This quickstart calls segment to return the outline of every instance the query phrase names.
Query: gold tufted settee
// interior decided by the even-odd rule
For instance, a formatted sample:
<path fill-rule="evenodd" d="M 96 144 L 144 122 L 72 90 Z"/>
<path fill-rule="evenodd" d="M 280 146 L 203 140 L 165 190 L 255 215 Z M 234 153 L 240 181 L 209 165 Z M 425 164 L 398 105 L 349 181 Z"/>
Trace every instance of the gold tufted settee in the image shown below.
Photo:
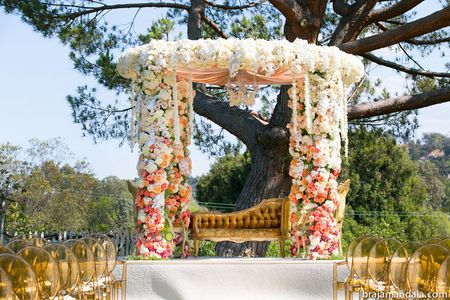
<path fill-rule="evenodd" d="M 285 239 L 289 239 L 289 216 L 290 204 L 288 198 L 274 198 L 264 200 L 255 206 L 238 212 L 226 213 L 196 212 L 192 214 L 192 226 L 191 237 L 194 241 L 194 245 L 195 255 L 198 256 L 199 240 L 243 242 L 248 241 L 262 241 L 279 240 L 281 255 L 285 257 Z"/>

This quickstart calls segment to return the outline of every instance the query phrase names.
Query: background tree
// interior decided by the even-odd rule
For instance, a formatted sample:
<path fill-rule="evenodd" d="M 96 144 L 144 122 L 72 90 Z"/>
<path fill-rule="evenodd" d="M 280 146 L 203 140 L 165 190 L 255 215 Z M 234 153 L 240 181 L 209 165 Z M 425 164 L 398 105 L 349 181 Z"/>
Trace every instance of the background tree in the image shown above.
<path fill-rule="evenodd" d="M 40 0 L 0 0 L 6 12 L 20 14 L 23 20 L 45 36 L 58 38 L 72 49 L 70 56 L 76 69 L 86 75 L 95 77 L 100 85 L 118 94 L 129 92 L 129 83 L 117 74 L 115 66 L 115 54 L 127 47 L 142 43 L 142 36 L 170 38 L 169 34 L 157 36 L 158 32 L 170 29 L 167 22 L 149 24 L 150 30 L 136 36 L 131 34 L 134 22 L 139 13 L 149 12 L 155 8 L 168 8 L 167 19 L 187 25 L 187 37 L 191 39 L 208 38 L 248 37 L 271 39 L 283 37 L 291 41 L 297 38 L 304 39 L 312 43 L 339 47 L 343 51 L 363 57 L 365 62 L 396 70 L 412 81 L 404 96 L 390 97 L 386 95 L 377 96 L 370 92 L 370 81 L 361 83 L 350 101 L 348 119 L 375 122 L 390 120 L 394 123 L 405 122 L 408 115 L 400 112 L 450 101 L 449 74 L 446 70 L 429 71 L 418 63 L 416 56 L 428 55 L 434 50 L 445 51 L 449 43 L 450 8 L 446 1 L 440 1 L 442 7 L 424 17 L 415 17 L 414 9 L 421 3 L 432 3 L 432 0 L 333 0 L 263 0 L 255 2 L 234 0 L 220 1 L 203 0 L 154 2 L 147 1 L 127 2 L 111 2 L 100 0 L 68 0 L 64 1 Z M 251 170 L 234 208 L 241 209 L 251 206 L 265 198 L 286 196 L 290 189 L 288 142 L 289 136 L 286 126 L 290 119 L 291 111 L 288 107 L 287 86 L 281 86 L 277 97 L 271 97 L 265 108 L 270 112 L 266 118 L 262 112 L 253 112 L 247 108 L 228 107 L 223 96 L 224 92 L 220 87 L 206 91 L 200 86 L 194 101 L 194 109 L 197 114 L 213 122 L 242 141 L 251 155 Z M 123 141 L 128 135 L 128 108 L 118 98 L 113 103 L 96 98 L 96 89 L 83 86 L 77 88 L 77 95 L 67 97 L 72 108 L 74 121 L 81 124 L 84 131 L 96 139 L 118 138 Z M 107 22 L 108 14 L 121 11 L 130 16 L 130 27 L 124 28 Z M 389 61 L 372 52 L 384 48 L 390 48 L 398 53 L 398 60 Z M 253 248 L 259 255 L 265 251 L 267 243 L 253 243 Z M 249 246 L 227 244 L 237 255 Z M 204 137 L 209 138 L 213 132 L 205 131 Z M 443 57 L 441 65 L 449 66 Z M 219 246 L 219 254 L 224 253 L 224 248 Z M 206 130 L 201 126 L 196 126 L 200 130 Z"/>
<path fill-rule="evenodd" d="M 243 154 L 237 152 L 233 154 L 228 154 L 223 157 L 219 158 L 216 162 L 211 165 L 211 169 L 207 174 L 200 177 L 196 183 L 196 189 L 195 196 L 197 201 L 210 207 L 220 206 L 216 204 L 221 204 L 223 208 L 227 207 L 223 204 L 230 204 L 234 205 L 241 192 L 250 170 L 251 165 L 250 156 L 247 152 Z"/>
<path fill-rule="evenodd" d="M 132 206 L 133 200 L 127 190 L 126 182 L 116 177 L 108 177 L 102 180 L 96 179 L 90 170 L 87 162 L 83 161 L 71 162 L 66 154 L 71 152 L 60 139 L 52 139 L 47 141 L 31 140 L 29 148 L 24 149 L 8 144 L 0 145 L 0 177 L 2 195 L 6 194 L 7 199 L 15 199 L 7 206 L 6 223 L 6 231 L 10 236 L 16 232 L 38 231 L 55 232 L 60 232 L 68 230 L 78 231 L 83 230 L 101 232 L 118 229 L 128 229 L 134 227 Z"/>

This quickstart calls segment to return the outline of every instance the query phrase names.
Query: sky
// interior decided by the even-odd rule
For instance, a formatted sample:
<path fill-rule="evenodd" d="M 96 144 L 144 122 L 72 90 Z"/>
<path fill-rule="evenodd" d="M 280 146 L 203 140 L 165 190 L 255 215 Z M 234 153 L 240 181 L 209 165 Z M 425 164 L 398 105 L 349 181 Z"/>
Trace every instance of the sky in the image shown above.
<path fill-rule="evenodd" d="M 86 84 L 92 86 L 96 85 L 93 79 L 83 76 L 74 70 L 71 62 L 68 57 L 69 50 L 56 39 L 43 38 L 39 33 L 33 31 L 30 26 L 23 23 L 18 16 L 6 15 L 1 9 L 0 14 L 0 144 L 8 142 L 25 147 L 32 138 L 43 140 L 57 137 L 61 137 L 78 159 L 86 159 L 90 164 L 91 168 L 98 178 L 114 175 L 120 178 L 136 178 L 136 165 L 138 154 L 136 150 L 132 153 L 128 145 L 119 146 L 119 142 L 114 140 L 94 144 L 91 137 L 83 137 L 80 125 L 73 123 L 70 108 L 65 98 L 68 94 L 74 94 L 77 86 Z M 415 135 L 419 136 L 424 132 L 439 132 L 450 135 L 450 102 L 419 110 L 419 129 Z M 393 93 L 402 89 L 406 82 L 395 73 L 384 68 L 374 69 L 373 75 L 382 77 L 386 87 Z M 191 146 L 193 165 L 193 175 L 197 176 L 207 172 L 213 159 L 200 152 L 195 146 Z M 438 60 L 427 61 L 427 67 L 442 70 Z M 384 58 L 388 58 L 392 53 L 382 53 Z M 149 20 L 137 19 L 138 24 Z M 152 14 L 156 17 L 164 12 Z"/>

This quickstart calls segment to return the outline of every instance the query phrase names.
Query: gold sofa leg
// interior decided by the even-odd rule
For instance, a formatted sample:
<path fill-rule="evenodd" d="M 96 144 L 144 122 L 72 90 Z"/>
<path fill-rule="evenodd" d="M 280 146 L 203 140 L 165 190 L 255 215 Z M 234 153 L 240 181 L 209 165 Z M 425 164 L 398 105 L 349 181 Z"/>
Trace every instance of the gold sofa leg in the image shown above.
<path fill-rule="evenodd" d="M 195 257 L 198 257 L 199 247 L 199 241 L 200 240 L 194 239 L 194 245 Z"/>
<path fill-rule="evenodd" d="M 284 258 L 285 256 L 285 240 L 286 239 L 283 238 L 279 239 L 280 249 L 281 256 Z"/>

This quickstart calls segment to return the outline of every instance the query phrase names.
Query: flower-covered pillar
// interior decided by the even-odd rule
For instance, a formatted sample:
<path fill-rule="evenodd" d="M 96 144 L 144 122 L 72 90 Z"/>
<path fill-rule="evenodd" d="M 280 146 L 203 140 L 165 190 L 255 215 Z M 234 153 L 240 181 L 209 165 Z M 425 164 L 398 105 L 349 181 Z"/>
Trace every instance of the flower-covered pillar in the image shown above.
<path fill-rule="evenodd" d="M 293 243 L 291 250 L 292 254 L 296 254 L 304 244 L 312 259 L 328 257 L 332 254 L 336 255 L 338 251 L 339 232 L 334 215 L 340 201 L 337 191 L 337 181 L 341 168 L 341 140 L 347 150 L 347 132 L 346 89 L 339 72 L 326 71 L 322 73 L 305 71 L 303 80 L 295 82 L 289 91 L 290 105 L 293 111 L 290 127 L 290 153 L 293 158 L 290 168 L 290 174 L 293 179 L 291 191 L 289 197 L 291 201 L 291 219 Z M 305 241 L 298 234 L 297 227 L 300 211 L 303 209 L 311 212 L 307 221 L 308 228 Z"/>
<path fill-rule="evenodd" d="M 193 125 L 193 98 L 195 93 L 192 88 L 192 80 L 187 81 L 185 80 L 177 79 L 176 87 L 177 93 L 173 97 L 178 97 L 177 108 L 172 110 L 173 116 L 173 121 L 174 141 L 171 167 L 168 174 L 169 186 L 165 204 L 169 229 L 172 234 L 174 246 L 177 246 L 177 255 L 185 256 L 189 255 L 189 246 L 186 242 L 188 229 L 190 221 L 190 211 L 188 206 L 192 192 L 192 189 L 187 181 L 192 169 L 192 164 L 189 155 L 188 145 L 190 144 Z M 179 142 L 177 137 L 178 133 L 180 137 Z"/>
<path fill-rule="evenodd" d="M 187 207 L 191 196 L 191 188 L 186 181 L 191 171 L 191 164 L 187 147 L 190 142 L 192 123 L 192 102 L 194 93 L 192 89 L 192 82 L 178 80 L 173 72 L 158 73 L 150 70 L 145 70 L 131 93 L 136 95 L 137 101 L 131 100 L 136 104 L 132 106 L 136 111 L 138 121 L 137 134 L 141 153 L 138 164 L 138 171 L 140 178 L 137 185 L 136 205 L 138 216 L 137 224 L 139 235 L 137 243 L 137 255 L 156 258 L 167 258 L 172 256 L 176 246 L 184 245 L 185 233 L 188 226 L 190 213 Z M 178 250 L 179 254 L 188 254 L 188 248 Z M 134 122 L 132 117 L 132 143 L 136 134 L 133 130 Z"/>

